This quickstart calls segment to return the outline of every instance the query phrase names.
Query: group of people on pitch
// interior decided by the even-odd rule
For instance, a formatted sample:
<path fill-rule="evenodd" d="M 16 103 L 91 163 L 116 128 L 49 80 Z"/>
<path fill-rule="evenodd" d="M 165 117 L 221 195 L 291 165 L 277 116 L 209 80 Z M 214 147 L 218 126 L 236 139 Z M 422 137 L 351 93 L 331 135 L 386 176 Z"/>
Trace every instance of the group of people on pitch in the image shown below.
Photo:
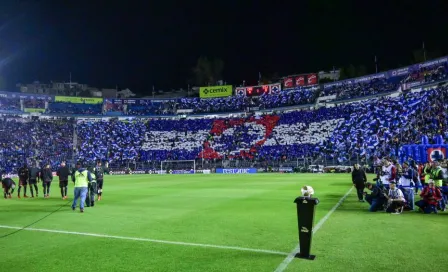
<path fill-rule="evenodd" d="M 426 165 L 423 171 L 419 171 L 418 167 L 413 161 L 409 162 L 405 162 L 401 165 L 397 165 L 397 162 L 390 159 L 384 159 L 377 167 L 377 178 L 374 179 L 375 183 L 367 182 L 367 178 L 365 172 L 359 165 L 355 165 L 352 175 L 352 181 L 357 190 L 358 197 L 361 202 L 367 201 L 370 204 L 369 211 L 373 212 L 381 210 L 395 214 L 399 214 L 405 210 L 414 210 L 417 205 L 419 212 L 430 213 L 439 211 L 445 211 L 448 200 L 448 186 L 447 182 L 444 178 L 443 170 L 440 166 L 439 162 L 435 161 Z M 421 199 L 414 202 L 414 194 L 418 194 L 418 189 L 421 189 L 420 195 Z M 370 189 L 370 193 L 363 192 L 365 188 Z"/>
<path fill-rule="evenodd" d="M 59 178 L 59 184 L 62 200 L 67 199 L 67 195 L 68 181 L 70 176 L 74 183 L 75 191 L 75 198 L 72 207 L 74 210 L 78 199 L 81 198 L 80 208 L 82 212 L 84 209 L 84 205 L 88 207 L 94 206 L 95 198 L 97 194 L 99 202 L 101 200 L 103 187 L 104 175 L 104 169 L 102 166 L 101 161 L 97 161 L 96 166 L 88 169 L 83 168 L 81 163 L 77 163 L 76 169 L 72 171 L 66 166 L 65 162 L 62 162 L 56 174 Z M 42 181 L 44 198 L 49 198 L 51 184 L 53 180 L 53 173 L 49 165 L 47 165 L 42 169 L 40 169 L 35 165 L 30 168 L 25 164 L 18 170 L 19 187 L 18 188 L 18 198 L 21 198 L 20 193 L 22 188 L 24 193 L 23 197 L 28 199 L 27 192 L 27 184 L 30 188 L 31 197 L 34 198 L 34 190 L 38 198 L 38 189 L 37 184 Z M 16 185 L 15 181 L 8 175 L 4 175 L 1 180 L 3 190 L 4 194 L 4 198 L 12 198 Z"/>
<path fill-rule="evenodd" d="M 44 198 L 48 198 L 50 193 L 50 187 L 53 180 L 53 173 L 51 169 L 49 164 L 47 164 L 41 169 L 36 164 L 29 168 L 27 164 L 25 164 L 18 169 L 18 176 L 19 182 L 18 193 L 17 197 L 21 198 L 20 192 L 23 188 L 23 197 L 28 199 L 27 190 L 28 184 L 32 198 L 34 198 L 34 192 L 38 198 L 39 190 L 37 184 L 42 180 Z M 14 180 L 12 180 L 10 176 L 6 175 L 6 173 L 2 173 L 2 185 L 4 193 L 4 198 L 11 198 L 15 188 L 16 188 L 16 184 Z M 65 163 L 61 163 L 61 168 L 65 167 Z M 62 186 L 61 191 L 62 193 Z"/>

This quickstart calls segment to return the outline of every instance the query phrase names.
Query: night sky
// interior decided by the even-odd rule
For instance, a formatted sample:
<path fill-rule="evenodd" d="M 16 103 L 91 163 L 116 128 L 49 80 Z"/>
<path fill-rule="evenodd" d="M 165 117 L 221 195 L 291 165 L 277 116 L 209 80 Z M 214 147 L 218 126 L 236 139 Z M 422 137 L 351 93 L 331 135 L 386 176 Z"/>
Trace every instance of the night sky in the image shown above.
<path fill-rule="evenodd" d="M 285 1 L 262 1 L 240 0 L 210 1 L 175 1 L 171 0 L 155 1 L 97 1 L 91 0 L 65 1 L 19 1 L 1 0 L 0 5 L 0 77 L 12 91 L 17 82 L 28 83 L 37 80 L 42 82 L 57 81 L 68 81 L 70 71 L 74 81 L 101 88 L 128 88 L 142 95 L 150 94 L 153 85 L 162 90 L 185 88 L 199 55 L 222 59 L 224 63 L 224 81 L 237 85 L 244 79 L 250 84 L 256 84 L 258 73 L 267 74 L 277 73 L 282 76 L 298 73 L 316 72 L 320 70 L 330 70 L 334 67 L 365 64 L 370 72 L 374 72 L 374 56 L 378 55 L 379 69 L 383 70 L 409 64 L 412 60 L 412 51 L 421 48 L 423 40 L 428 51 L 437 51 L 442 55 L 448 54 L 448 4 L 446 0 L 416 1 L 409 0 L 385 1 L 339 1 L 335 0 Z"/>

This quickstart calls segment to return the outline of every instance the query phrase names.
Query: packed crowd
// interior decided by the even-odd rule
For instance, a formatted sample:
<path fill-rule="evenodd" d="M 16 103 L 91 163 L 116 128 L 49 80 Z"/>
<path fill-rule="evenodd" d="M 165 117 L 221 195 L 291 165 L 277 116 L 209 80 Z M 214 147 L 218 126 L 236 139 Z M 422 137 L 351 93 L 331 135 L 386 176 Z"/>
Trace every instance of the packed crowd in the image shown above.
<path fill-rule="evenodd" d="M 49 163 L 55 167 L 62 161 L 72 158 L 73 142 L 73 123 L 68 120 L 57 119 L 47 120 L 43 119 L 37 120 L 11 116 L 9 117 L 4 117 L 0 119 L 0 165 L 1 169 L 8 171 L 14 171 L 24 163 Z"/>
<path fill-rule="evenodd" d="M 45 109 L 46 104 L 44 100 L 29 99 L 25 99 L 24 101 L 23 99 L 23 104 L 24 108 L 30 108 Z"/>
<path fill-rule="evenodd" d="M 277 94 L 270 94 L 262 95 L 259 100 L 259 104 L 260 108 L 265 109 L 269 109 L 288 106 L 309 104 L 313 104 L 315 101 L 317 95 L 317 91 L 313 89 L 302 89 L 300 90 L 285 91 Z"/>
<path fill-rule="evenodd" d="M 266 160 L 293 159 L 307 157 L 322 157 L 344 163 L 354 159 L 369 160 L 376 156 L 384 156 L 399 157 L 400 145 L 405 144 L 420 143 L 423 135 L 430 138 L 439 134 L 448 141 L 448 135 L 446 119 L 447 107 L 443 102 L 448 96 L 448 89 L 444 87 L 424 92 L 406 93 L 394 98 L 381 98 L 333 107 L 325 107 L 315 110 L 294 111 L 256 117 L 229 119 L 158 120 L 151 120 L 145 124 L 141 121 L 125 122 L 118 121 L 110 122 L 95 122 L 78 126 L 81 142 L 90 144 L 85 148 L 94 160 L 96 150 L 101 150 L 102 154 L 112 151 L 106 158 L 149 161 L 154 160 L 191 160 L 200 157 L 207 159 L 227 158 L 232 159 Z M 99 131 L 101 138 L 92 137 L 94 131 Z M 125 135 L 118 135 L 116 131 L 126 131 Z"/>
<path fill-rule="evenodd" d="M 1 98 L 0 99 L 0 111 L 4 111 L 17 112 L 21 111 L 21 108 L 20 99 Z"/>
<path fill-rule="evenodd" d="M 103 113 L 102 108 L 102 104 L 83 104 L 79 103 L 61 102 L 51 102 L 53 103 L 49 103 L 49 106 L 46 111 L 49 114 L 60 114 L 81 115 L 100 115 Z"/>
<path fill-rule="evenodd" d="M 395 91 L 397 90 L 399 85 L 397 82 L 391 81 L 384 79 L 373 79 L 372 81 L 365 83 L 361 82 L 359 83 L 343 84 L 343 85 L 326 88 L 321 92 L 320 96 L 336 95 L 337 100 L 343 100 L 357 98 L 359 97 L 375 95 Z"/>
<path fill-rule="evenodd" d="M 443 64 L 445 65 L 435 65 L 427 67 L 423 67 L 418 70 L 413 72 L 403 79 L 402 83 L 423 82 L 433 82 L 437 81 L 444 80 L 447 78 L 448 74 L 448 64 Z"/>
<path fill-rule="evenodd" d="M 325 142 L 321 150 L 321 155 L 338 159 L 341 163 L 356 157 L 369 158 L 376 156 L 384 156 L 399 157 L 399 146 L 403 144 L 419 144 L 423 135 L 430 136 L 440 134 L 447 138 L 447 106 L 443 99 L 448 98 L 448 87 L 443 87 L 430 90 L 426 92 L 405 93 L 397 97 L 376 99 L 341 106 L 337 107 L 345 116 L 344 121 L 337 126 L 331 138 Z"/>
<path fill-rule="evenodd" d="M 1 167 L 11 169 L 18 165 L 25 158 L 58 161 L 69 158 L 74 158 L 92 162 L 98 159 L 114 162 L 142 162 L 167 160 L 220 159 L 238 159 L 264 161 L 305 158 L 323 158 L 343 163 L 353 160 L 369 162 L 375 157 L 389 156 L 399 158 L 402 144 L 420 144 L 425 139 L 430 145 L 437 136 L 448 142 L 447 115 L 448 87 L 439 87 L 428 91 L 403 93 L 396 97 L 379 98 L 332 107 L 324 107 L 314 110 L 298 110 L 244 118 L 218 119 L 203 118 L 187 119 L 141 119 L 121 120 L 78 121 L 75 127 L 77 145 L 73 147 L 73 125 L 70 121 L 41 119 L 37 120 L 10 117 L 4 118 L 0 124 L 3 131 L 0 137 L 2 147 L 1 156 Z"/>

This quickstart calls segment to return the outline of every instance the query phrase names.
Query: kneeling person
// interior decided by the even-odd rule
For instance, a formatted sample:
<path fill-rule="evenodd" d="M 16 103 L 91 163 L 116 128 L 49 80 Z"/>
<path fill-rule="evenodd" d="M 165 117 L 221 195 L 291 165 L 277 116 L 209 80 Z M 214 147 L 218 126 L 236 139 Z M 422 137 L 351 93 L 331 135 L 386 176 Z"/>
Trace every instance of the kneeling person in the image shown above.
<path fill-rule="evenodd" d="M 365 195 L 365 199 L 370 205 L 369 211 L 371 212 L 375 212 L 379 210 L 382 210 L 386 199 L 380 186 L 376 185 L 371 184 L 373 183 L 367 182 L 366 184 L 367 190 L 368 188 L 371 192 L 370 194 L 364 193 Z"/>
<path fill-rule="evenodd" d="M 386 211 L 390 213 L 398 214 L 400 213 L 402 208 L 405 206 L 406 202 L 402 191 L 396 187 L 396 183 L 394 182 L 390 182 L 390 187 L 388 195 L 388 206 L 386 210 Z"/>
<path fill-rule="evenodd" d="M 3 179 L 2 180 L 2 185 L 4 193 L 4 198 L 10 198 L 12 197 L 12 193 L 14 193 L 14 190 L 16 186 L 16 184 L 11 178 L 7 177 Z"/>

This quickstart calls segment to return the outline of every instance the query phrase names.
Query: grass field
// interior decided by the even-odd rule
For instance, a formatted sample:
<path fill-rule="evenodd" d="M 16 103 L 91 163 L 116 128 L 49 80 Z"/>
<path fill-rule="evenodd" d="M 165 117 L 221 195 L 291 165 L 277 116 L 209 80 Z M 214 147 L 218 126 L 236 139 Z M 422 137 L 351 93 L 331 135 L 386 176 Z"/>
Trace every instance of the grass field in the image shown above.
<path fill-rule="evenodd" d="M 17 193 L 12 199 L 0 200 L 0 271 L 203 271 L 275 271 L 298 243 L 297 222 L 294 200 L 300 193 L 300 186 L 307 185 L 313 186 L 320 201 L 315 222 L 316 226 L 351 188 L 350 176 L 346 174 L 258 174 L 252 175 L 166 175 L 106 176 L 104 188 L 104 200 L 82 213 L 70 210 L 70 201 L 60 200 L 57 182 L 52 185 L 51 199 L 17 199 Z M 353 189 L 339 207 L 332 213 L 315 234 L 311 251 L 318 256 L 312 261 L 293 259 L 284 271 L 388 271 L 395 268 L 399 271 L 447 271 L 448 263 L 447 212 L 436 215 L 426 215 L 410 212 L 400 215 L 367 212 L 367 204 L 358 202 Z M 68 192 L 72 200 L 73 191 L 71 186 Z"/>

